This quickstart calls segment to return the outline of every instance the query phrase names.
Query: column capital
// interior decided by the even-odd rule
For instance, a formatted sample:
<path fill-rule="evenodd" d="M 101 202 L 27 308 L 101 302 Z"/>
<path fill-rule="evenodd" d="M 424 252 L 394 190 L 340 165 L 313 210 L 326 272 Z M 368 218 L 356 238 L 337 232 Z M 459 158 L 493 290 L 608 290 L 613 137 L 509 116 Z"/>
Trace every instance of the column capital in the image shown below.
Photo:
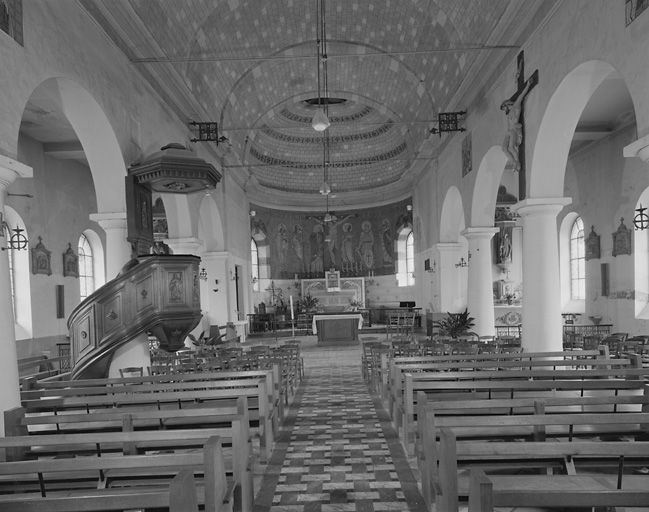
<path fill-rule="evenodd" d="M 648 134 L 623 148 L 623 156 L 628 158 L 639 157 L 643 162 L 648 163 L 649 161 L 649 134 Z"/>
<path fill-rule="evenodd" d="M 9 158 L 3 155 L 0 155 L 0 189 L 5 189 L 10 185 L 18 178 L 29 178 L 33 177 L 33 170 L 31 167 L 21 163 L 16 160 Z"/>
<path fill-rule="evenodd" d="M 458 242 L 438 242 L 435 246 L 440 253 L 448 253 L 460 250 L 464 246 Z"/>
<path fill-rule="evenodd" d="M 205 252 L 201 254 L 201 258 L 204 263 L 210 261 L 214 262 L 219 261 L 225 261 L 229 258 L 230 254 L 228 251 L 208 251 L 210 252 Z"/>
<path fill-rule="evenodd" d="M 528 198 L 520 201 L 511 207 L 511 209 L 523 217 L 531 215 L 548 214 L 552 214 L 556 215 L 567 205 L 571 204 L 572 200 L 571 198 L 563 197 L 550 197 L 548 198 Z"/>
<path fill-rule="evenodd" d="M 200 249 L 203 245 L 203 241 L 196 237 L 180 237 L 178 238 L 170 238 L 166 240 L 166 242 L 172 250 L 174 254 L 199 254 Z"/>
<path fill-rule="evenodd" d="M 467 239 L 484 239 L 489 240 L 493 237 L 495 233 L 499 232 L 499 228 L 493 227 L 468 227 L 460 233 Z"/>
<path fill-rule="evenodd" d="M 104 230 L 113 229 L 126 229 L 127 216 L 126 212 L 103 212 L 101 213 L 95 213 L 89 215 L 90 220 L 97 222 Z"/>

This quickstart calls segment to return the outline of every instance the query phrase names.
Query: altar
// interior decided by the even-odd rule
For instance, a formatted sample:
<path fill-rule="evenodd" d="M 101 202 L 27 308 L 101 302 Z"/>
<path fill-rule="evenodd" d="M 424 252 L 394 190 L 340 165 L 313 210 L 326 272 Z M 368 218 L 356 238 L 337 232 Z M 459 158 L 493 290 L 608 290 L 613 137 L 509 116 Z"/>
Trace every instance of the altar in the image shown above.
<path fill-rule="evenodd" d="M 355 343 L 359 342 L 358 331 L 362 329 L 363 321 L 362 313 L 354 312 L 346 313 L 318 313 L 313 316 L 312 327 L 313 333 L 317 335 L 318 344 L 342 342 L 350 342 Z"/>

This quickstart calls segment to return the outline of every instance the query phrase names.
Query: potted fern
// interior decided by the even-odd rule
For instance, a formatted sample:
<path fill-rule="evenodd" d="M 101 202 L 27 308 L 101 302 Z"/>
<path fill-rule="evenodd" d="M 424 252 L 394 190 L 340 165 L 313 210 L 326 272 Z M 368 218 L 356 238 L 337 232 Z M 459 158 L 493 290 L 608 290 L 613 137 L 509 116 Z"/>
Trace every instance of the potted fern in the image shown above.
<path fill-rule="evenodd" d="M 449 336 L 454 339 L 455 339 L 465 334 L 471 334 L 471 329 L 475 324 L 474 317 L 469 316 L 468 309 L 466 309 L 460 313 L 452 313 L 448 312 L 444 318 L 435 322 L 435 326 L 439 329 L 439 334 L 443 336 Z"/>

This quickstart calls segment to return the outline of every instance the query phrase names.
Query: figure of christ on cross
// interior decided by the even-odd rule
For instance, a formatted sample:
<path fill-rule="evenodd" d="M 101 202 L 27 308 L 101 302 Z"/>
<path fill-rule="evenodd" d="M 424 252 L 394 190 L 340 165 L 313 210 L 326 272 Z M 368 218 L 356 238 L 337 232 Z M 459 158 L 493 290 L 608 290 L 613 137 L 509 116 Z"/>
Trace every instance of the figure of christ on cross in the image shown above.
<path fill-rule="evenodd" d="M 517 91 L 508 99 L 501 104 L 500 109 L 505 112 L 507 119 L 507 131 L 503 142 L 502 147 L 512 165 L 515 172 L 524 171 L 524 147 L 522 144 L 524 139 L 523 112 L 523 103 L 527 95 L 530 91 L 538 82 L 538 70 L 535 71 L 527 81 L 524 81 L 524 68 L 523 51 L 518 55 L 518 63 L 516 76 L 517 80 Z"/>

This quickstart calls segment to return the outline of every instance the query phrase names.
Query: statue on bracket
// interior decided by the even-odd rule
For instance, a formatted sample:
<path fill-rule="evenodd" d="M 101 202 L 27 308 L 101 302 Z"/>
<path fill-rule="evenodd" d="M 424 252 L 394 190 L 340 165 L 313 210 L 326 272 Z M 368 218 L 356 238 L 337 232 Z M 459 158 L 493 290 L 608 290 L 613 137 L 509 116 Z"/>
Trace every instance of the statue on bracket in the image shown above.
<path fill-rule="evenodd" d="M 32 274 L 44 274 L 48 276 L 52 274 L 51 267 L 51 252 L 46 248 L 42 242 L 42 237 L 39 236 L 37 245 L 31 249 L 31 254 Z"/>
<path fill-rule="evenodd" d="M 591 231 L 585 241 L 585 260 L 587 261 L 591 259 L 600 259 L 600 235 L 596 234 L 594 230 L 594 226 L 591 226 Z"/>
<path fill-rule="evenodd" d="M 613 240 L 613 249 L 612 254 L 614 257 L 620 255 L 628 255 L 632 254 L 631 239 L 631 230 L 624 225 L 624 218 L 620 218 L 620 224 L 617 230 L 612 234 Z"/>
<path fill-rule="evenodd" d="M 63 277 L 72 277 L 79 278 L 79 271 L 78 256 L 74 252 L 71 246 L 71 243 L 69 243 L 68 248 L 63 254 Z"/>

